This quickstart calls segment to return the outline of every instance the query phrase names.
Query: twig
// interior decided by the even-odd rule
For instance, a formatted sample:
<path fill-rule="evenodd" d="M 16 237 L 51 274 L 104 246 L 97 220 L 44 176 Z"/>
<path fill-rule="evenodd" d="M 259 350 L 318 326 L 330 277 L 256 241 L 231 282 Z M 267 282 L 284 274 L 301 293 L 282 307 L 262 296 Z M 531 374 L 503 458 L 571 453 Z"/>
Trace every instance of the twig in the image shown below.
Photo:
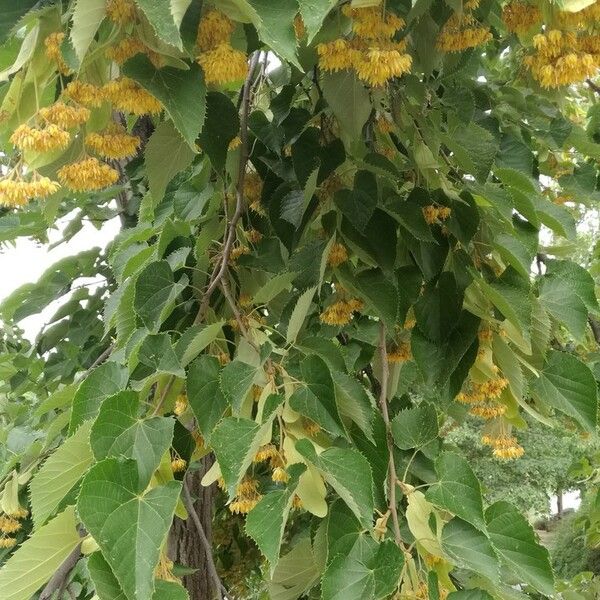
<path fill-rule="evenodd" d="M 253 348 L 259 353 L 259 349 L 252 339 L 246 327 L 243 322 L 240 312 L 232 296 L 227 278 L 223 278 L 221 281 L 221 288 L 226 299 L 234 315 L 234 317 L 242 334 Z"/>
<path fill-rule="evenodd" d="M 199 324 L 202 320 L 210 301 L 210 297 L 219 284 L 226 272 L 232 248 L 236 236 L 235 232 L 237 224 L 243 213 L 244 207 L 244 189 L 245 174 L 248 157 L 248 119 L 251 91 L 254 79 L 254 73 L 260 54 L 256 51 L 251 58 L 248 73 L 243 87 L 240 120 L 240 138 L 241 142 L 236 193 L 236 207 L 227 228 L 221 259 L 213 272 L 193 324 Z"/>
<path fill-rule="evenodd" d="M 223 600 L 223 590 L 224 588 L 217 572 L 212 553 L 212 549 L 205 532 L 199 517 L 195 509 L 186 479 L 184 477 L 183 484 L 183 498 L 184 504 L 188 513 L 191 517 L 197 530 L 201 543 L 204 549 L 209 573 L 219 600 Z"/>
<path fill-rule="evenodd" d="M 599 94 L 600 94 L 600 86 L 599 86 L 592 81 L 592 80 L 588 78 L 588 79 L 585 80 L 588 86 L 595 92 Z"/>
<path fill-rule="evenodd" d="M 39 600 L 50 600 L 54 593 L 64 588 L 70 573 L 77 563 L 81 555 L 81 542 L 76 547 L 67 557 L 55 572 L 42 591 L 39 596 Z"/>
<path fill-rule="evenodd" d="M 595 318 L 590 315 L 588 318 L 588 322 L 592 331 L 596 343 L 600 345 L 600 322 Z"/>
<path fill-rule="evenodd" d="M 168 380 L 163 389 L 161 395 L 157 404 L 153 412 L 153 416 L 158 415 L 162 408 L 166 398 L 170 391 L 173 385 L 175 380 L 175 376 L 171 375 Z"/>
<path fill-rule="evenodd" d="M 392 435 L 388 409 L 387 395 L 389 375 L 389 368 L 386 345 L 386 332 L 384 323 L 380 322 L 380 339 L 379 346 L 381 365 L 380 393 L 379 402 L 386 429 L 387 446 L 389 455 L 388 472 L 388 504 L 392 517 L 395 540 L 398 546 L 402 546 L 402 541 L 399 524 L 396 497 L 396 483 L 397 477 L 394 456 L 394 445 Z"/>
<path fill-rule="evenodd" d="M 113 349 L 113 345 L 111 343 L 95 360 L 92 364 L 84 373 L 81 378 L 81 380 L 87 378 L 90 373 L 98 366 L 104 362 L 111 354 Z"/>

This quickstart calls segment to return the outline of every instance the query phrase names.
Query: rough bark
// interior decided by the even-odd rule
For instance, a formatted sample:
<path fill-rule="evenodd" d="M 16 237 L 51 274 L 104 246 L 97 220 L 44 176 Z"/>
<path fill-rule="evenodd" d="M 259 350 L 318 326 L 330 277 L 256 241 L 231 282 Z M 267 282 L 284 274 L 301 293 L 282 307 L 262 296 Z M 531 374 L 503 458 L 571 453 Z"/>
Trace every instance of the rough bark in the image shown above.
<path fill-rule="evenodd" d="M 191 518 L 185 520 L 175 517 L 170 533 L 169 546 L 170 559 L 183 566 L 197 569 L 196 572 L 183 578 L 183 583 L 189 594 L 190 600 L 211 600 L 214 596 L 203 547 Z M 204 474 L 212 466 L 212 461 L 208 455 L 203 461 L 203 467 L 187 478 L 192 496 L 196 498 L 195 507 L 209 541 L 212 537 L 212 517 L 214 486 L 203 487 L 200 482 Z"/>

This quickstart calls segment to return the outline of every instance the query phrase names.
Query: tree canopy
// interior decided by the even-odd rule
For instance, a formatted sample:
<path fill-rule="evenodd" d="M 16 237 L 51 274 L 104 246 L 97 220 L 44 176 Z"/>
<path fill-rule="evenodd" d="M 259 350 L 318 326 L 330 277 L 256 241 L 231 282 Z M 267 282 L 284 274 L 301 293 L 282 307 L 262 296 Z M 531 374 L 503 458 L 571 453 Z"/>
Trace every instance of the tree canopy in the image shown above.
<path fill-rule="evenodd" d="M 495 462 L 523 460 L 535 424 L 597 436 L 600 325 L 596 286 L 599 250 L 593 246 L 598 217 L 600 141 L 600 3 L 592 0 L 525 1 L 471 0 L 21 0 L 0 0 L 0 241 L 8 245 L 25 236 L 48 244 L 48 232 L 64 221 L 63 240 L 72 239 L 84 224 L 120 219 L 121 230 L 105 249 L 92 248 L 54 264 L 38 281 L 16 289 L 1 302 L 0 598 L 7 599 L 167 600 L 241 598 L 348 600 L 523 600 L 527 598 L 586 598 L 587 575 L 571 585 L 555 581 L 548 554 L 522 512 L 506 498 L 484 496 L 468 449 L 449 443 L 448 432 L 468 418 L 478 422 L 471 449 Z M 59 305 L 33 342 L 18 328 L 22 319 Z"/>

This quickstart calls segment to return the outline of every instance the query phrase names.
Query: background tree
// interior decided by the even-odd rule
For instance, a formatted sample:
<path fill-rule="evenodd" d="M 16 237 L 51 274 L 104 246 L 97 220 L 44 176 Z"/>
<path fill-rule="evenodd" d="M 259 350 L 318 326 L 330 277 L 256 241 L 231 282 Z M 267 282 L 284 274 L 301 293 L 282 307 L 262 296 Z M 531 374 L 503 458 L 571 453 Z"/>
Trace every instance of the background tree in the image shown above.
<path fill-rule="evenodd" d="M 523 3 L 417 1 L 201 0 L 27 0 L 0 10 L 1 74 L 0 137 L 2 148 L 0 239 L 7 243 L 25 235 L 44 241 L 59 216 L 69 220 L 63 238 L 74 236 L 84 220 L 120 219 L 122 229 L 106 250 L 91 249 L 53 265 L 37 282 L 16 290 L 0 306 L 6 328 L 1 356 L 5 457 L 2 465 L 0 598 L 69 597 L 134 600 L 253 598 L 501 600 L 560 596 L 548 558 L 526 518 L 505 498 L 486 501 L 468 456 L 446 442 L 446 433 L 470 414 L 480 422 L 479 436 L 495 460 L 518 460 L 525 454 L 528 418 L 597 434 L 598 312 L 593 266 L 582 260 L 576 226 L 597 202 L 597 123 L 595 103 L 600 5 L 585 1 Z M 63 303 L 32 345 L 21 339 L 15 325 L 60 298 Z M 77 284 L 83 276 L 102 281 L 94 288 Z"/>

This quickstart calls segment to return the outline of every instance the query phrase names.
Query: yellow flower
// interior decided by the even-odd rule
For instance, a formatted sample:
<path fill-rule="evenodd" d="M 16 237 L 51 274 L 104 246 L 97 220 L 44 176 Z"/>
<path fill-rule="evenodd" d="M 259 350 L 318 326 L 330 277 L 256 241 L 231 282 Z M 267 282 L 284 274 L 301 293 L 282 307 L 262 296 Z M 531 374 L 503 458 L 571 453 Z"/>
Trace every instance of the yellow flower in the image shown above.
<path fill-rule="evenodd" d="M 314 421 L 308 418 L 302 418 L 302 424 L 303 428 L 307 435 L 311 437 L 318 435 L 321 431 L 321 426 Z"/>
<path fill-rule="evenodd" d="M 322 43 L 317 45 L 317 51 L 319 58 L 319 66 L 325 71 L 334 72 L 353 68 L 360 57 L 360 52 L 347 41 L 340 38 L 327 43 Z"/>
<path fill-rule="evenodd" d="M 131 0 L 107 0 L 106 7 L 106 13 L 109 19 L 115 23 L 121 25 L 128 23 L 133 20 L 135 13 L 135 3 Z"/>
<path fill-rule="evenodd" d="M 240 136 L 236 136 L 229 142 L 228 146 L 228 150 L 234 150 L 241 146 L 241 140 Z"/>
<path fill-rule="evenodd" d="M 0 516 L 0 531 L 3 533 L 14 533 L 20 530 L 22 526 L 20 522 L 13 518 L 6 516 Z"/>
<path fill-rule="evenodd" d="M 42 108 L 37 112 L 40 118 L 47 122 L 55 125 L 63 129 L 69 129 L 81 125 L 90 119 L 90 111 L 86 108 L 82 106 L 71 106 L 59 101 L 47 107 Z"/>
<path fill-rule="evenodd" d="M 262 240 L 263 236 L 263 234 L 259 231 L 255 229 L 251 229 L 245 232 L 246 239 L 249 241 L 248 242 L 253 244 L 257 244 Z M 240 299 L 240 304 L 241 302 L 241 297 Z"/>
<path fill-rule="evenodd" d="M 284 468 L 280 467 L 276 467 L 273 471 L 271 479 L 275 482 L 285 483 L 289 480 L 289 476 L 287 472 Z"/>
<path fill-rule="evenodd" d="M 16 539 L 11 537 L 1 537 L 0 540 L 0 548 L 11 548 L 15 546 L 16 544 Z"/>
<path fill-rule="evenodd" d="M 255 497 L 249 498 L 241 498 L 233 500 L 229 505 L 229 509 L 231 513 L 236 514 L 246 514 L 250 512 L 258 503 L 262 497 L 261 495 L 256 495 Z"/>
<path fill-rule="evenodd" d="M 87 158 L 77 162 L 65 165 L 58 172 L 59 179 L 63 185 L 76 192 L 97 190 L 105 188 L 116 183 L 119 178 L 119 173 L 107 164 L 102 162 L 95 158 Z"/>
<path fill-rule="evenodd" d="M 442 206 L 437 208 L 437 216 L 439 220 L 443 221 L 449 218 L 451 214 L 452 211 L 450 207 Z"/>
<path fill-rule="evenodd" d="M 114 61 L 119 64 L 126 62 L 130 58 L 140 53 L 144 53 L 147 48 L 140 39 L 129 36 L 119 41 L 117 44 L 108 48 L 105 53 L 107 58 Z"/>
<path fill-rule="evenodd" d="M 185 470 L 187 465 L 187 461 L 181 458 L 176 458 L 171 461 L 171 464 L 172 472 L 175 473 L 181 472 Z"/>
<path fill-rule="evenodd" d="M 353 312 L 361 310 L 363 306 L 362 302 L 357 299 L 352 299 L 348 301 L 340 300 L 335 302 L 327 307 L 320 315 L 320 319 L 323 323 L 334 326 L 343 326 L 350 322 Z"/>
<path fill-rule="evenodd" d="M 141 143 L 140 137 L 129 135 L 123 127 L 117 124 L 115 124 L 99 134 L 95 132 L 87 135 L 85 139 L 85 144 L 101 156 L 108 159 L 121 159 L 131 157 L 135 155 Z"/>
<path fill-rule="evenodd" d="M 444 52 L 458 52 L 484 44 L 493 38 L 489 28 L 481 26 L 468 12 L 462 15 L 453 14 L 444 25 L 438 37 L 437 44 L 437 48 Z"/>
<path fill-rule="evenodd" d="M 538 7 L 518 0 L 509 3 L 504 6 L 502 13 L 502 18 L 508 30 L 515 33 L 522 34 L 527 33 L 530 29 L 541 21 L 542 17 L 541 13 Z"/>
<path fill-rule="evenodd" d="M 61 45 L 65 38 L 65 32 L 54 32 L 45 38 L 44 42 L 45 46 L 45 53 L 48 59 L 55 61 L 57 64 L 57 68 L 60 73 L 64 75 L 68 75 L 72 73 L 72 71 L 65 62 L 61 50 Z"/>
<path fill-rule="evenodd" d="M 259 482 L 255 479 L 251 477 L 245 477 L 236 488 L 236 496 L 250 496 L 258 492 Z"/>
<path fill-rule="evenodd" d="M 15 130 L 10 139 L 11 143 L 21 150 L 30 150 L 44 152 L 66 148 L 69 144 L 71 139 L 69 133 L 56 125 L 50 124 L 42 128 L 33 128 L 23 123 Z"/>
<path fill-rule="evenodd" d="M 352 28 L 357 36 L 366 39 L 392 38 L 396 32 L 404 27 L 405 23 L 401 18 L 394 14 L 388 12 L 384 17 L 380 7 L 375 7 L 353 8 L 348 4 L 342 8 L 342 12 L 347 16 L 353 18 Z"/>
<path fill-rule="evenodd" d="M 277 448 L 272 444 L 267 444 L 259 448 L 259 449 L 254 457 L 253 462 L 256 463 L 266 462 L 269 461 L 279 454 Z"/>
<path fill-rule="evenodd" d="M 335 268 L 348 260 L 348 253 L 346 248 L 342 243 L 335 242 L 332 246 L 327 259 L 327 264 Z"/>
<path fill-rule="evenodd" d="M 404 362 L 410 360 L 412 356 L 410 344 L 404 341 L 397 344 L 396 347 L 387 353 L 388 362 L 393 363 L 397 363 Z"/>
<path fill-rule="evenodd" d="M 197 44 L 201 51 L 207 51 L 215 49 L 219 45 L 228 43 L 235 27 L 234 23 L 224 14 L 220 11 L 212 9 L 203 15 L 200 21 L 197 34 Z"/>
<path fill-rule="evenodd" d="M 157 114 L 161 112 L 162 106 L 160 102 L 151 94 L 143 88 L 135 81 L 126 77 L 122 77 L 108 83 L 103 87 L 103 91 L 107 99 L 111 101 L 118 110 L 136 115 L 153 114 Z"/>
<path fill-rule="evenodd" d="M 408 54 L 401 52 L 402 44 L 398 49 L 390 48 L 371 48 L 363 54 L 356 64 L 356 71 L 360 79 L 373 86 L 379 86 L 394 78 L 409 72 L 412 64 L 412 57 Z"/>
<path fill-rule="evenodd" d="M 179 416 L 184 413 L 188 406 L 188 400 L 186 394 L 179 394 L 176 399 L 175 403 L 174 412 L 177 416 Z"/>
<path fill-rule="evenodd" d="M 425 220 L 428 224 L 432 224 L 436 222 L 438 216 L 438 212 L 437 208 L 433 205 L 429 205 L 422 208 L 423 215 Z"/>
<path fill-rule="evenodd" d="M 469 411 L 470 414 L 488 420 L 502 416 L 507 410 L 506 406 L 495 401 L 479 403 L 471 407 Z"/>
<path fill-rule="evenodd" d="M 81 105 L 91 108 L 99 107 L 105 98 L 102 89 L 92 84 L 80 81 L 81 80 L 75 80 L 68 84 L 65 90 L 65 95 Z"/>
<path fill-rule="evenodd" d="M 0 204 L 5 206 L 16 207 L 24 205 L 32 198 L 45 198 L 55 193 L 60 187 L 58 183 L 53 181 L 48 178 L 35 174 L 32 181 L 15 180 L 10 178 L 0 179 Z"/>
<path fill-rule="evenodd" d="M 210 84 L 224 84 L 245 79 L 248 69 L 247 57 L 244 53 L 235 49 L 227 43 L 223 43 L 212 49 L 204 52 L 197 57 L 197 61 L 203 69 L 206 82 Z"/>

